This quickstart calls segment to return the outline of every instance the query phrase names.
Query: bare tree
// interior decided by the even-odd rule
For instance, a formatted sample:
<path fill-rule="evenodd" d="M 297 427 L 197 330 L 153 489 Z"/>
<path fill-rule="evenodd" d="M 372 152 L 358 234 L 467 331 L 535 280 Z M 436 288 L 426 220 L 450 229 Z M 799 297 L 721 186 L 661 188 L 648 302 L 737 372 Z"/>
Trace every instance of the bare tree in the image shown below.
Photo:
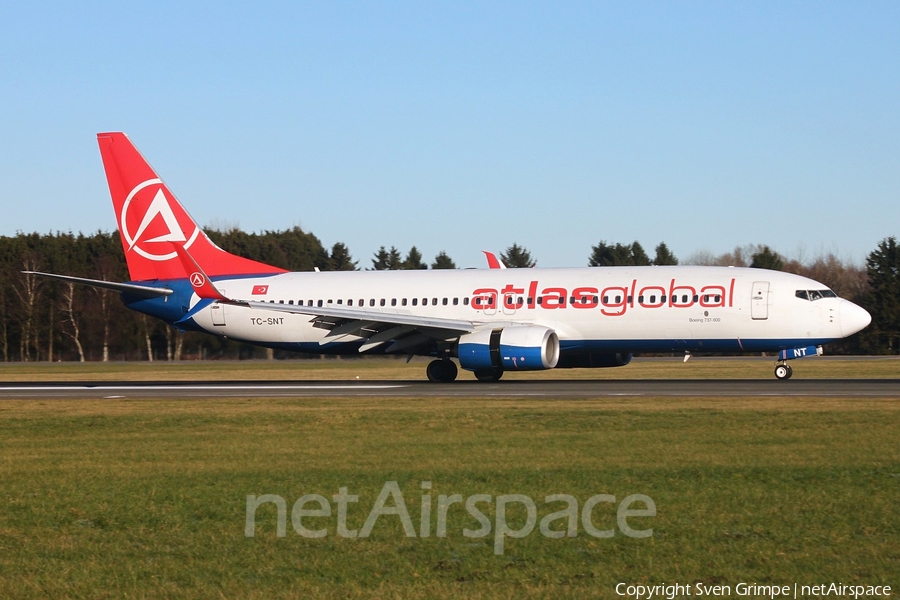
<path fill-rule="evenodd" d="M 30 273 L 20 273 L 17 279 L 18 285 L 13 285 L 13 290 L 20 301 L 23 309 L 23 314 L 21 320 L 20 359 L 25 362 L 31 361 L 32 353 L 30 349 L 34 348 L 36 354 L 38 348 L 37 344 L 38 336 L 34 323 L 38 292 L 41 282 L 38 277 Z M 38 271 L 38 260 L 33 257 L 28 257 L 23 262 L 24 271 Z"/>
<path fill-rule="evenodd" d="M 66 331 L 66 333 L 73 341 L 76 346 L 79 358 L 79 362 L 85 362 L 85 356 L 80 337 L 80 327 L 76 318 L 76 312 L 74 308 L 75 285 L 70 282 L 65 288 L 63 293 L 64 309 L 67 319 L 72 328 L 72 332 Z"/>
<path fill-rule="evenodd" d="M 150 329 L 148 326 L 147 315 L 142 313 L 141 316 L 141 320 L 143 328 L 144 338 L 146 346 L 148 358 L 148 362 L 153 362 L 154 360 L 153 352 L 150 333 Z"/>

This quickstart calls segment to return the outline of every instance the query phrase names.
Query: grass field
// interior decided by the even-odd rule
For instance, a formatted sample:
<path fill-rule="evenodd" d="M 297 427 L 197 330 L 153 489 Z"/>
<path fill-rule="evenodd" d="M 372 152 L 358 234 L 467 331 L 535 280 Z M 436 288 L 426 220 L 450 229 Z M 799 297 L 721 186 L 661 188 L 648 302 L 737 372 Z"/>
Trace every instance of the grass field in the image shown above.
<path fill-rule="evenodd" d="M 580 401 L 504 399 L 273 399 L 185 400 L 175 397 L 145 400 L 63 401 L 0 401 L 0 598 L 206 598 L 333 597 L 426 598 L 615 597 L 616 583 L 801 584 L 838 583 L 900 586 L 900 403 L 894 399 L 730 398 L 617 398 Z M 628 519 L 636 529 L 653 528 L 651 538 L 625 537 L 617 527 L 616 504 L 600 503 L 592 513 L 596 527 L 617 530 L 610 539 L 589 536 L 577 518 L 577 536 L 551 540 L 535 530 L 521 539 L 506 539 L 503 554 L 495 554 L 494 537 L 466 538 L 462 531 L 480 524 L 458 503 L 448 511 L 446 537 L 435 537 L 437 496 L 489 494 L 495 502 L 479 506 L 493 523 L 498 495 L 522 494 L 535 500 L 538 521 L 565 504 L 544 504 L 545 495 L 570 494 L 581 506 L 591 496 L 645 494 L 656 503 L 656 516 Z M 360 501 L 348 506 L 348 527 L 359 530 L 387 481 L 397 481 L 418 535 L 422 494 L 432 495 L 431 536 L 407 537 L 397 515 L 380 516 L 369 537 L 351 539 L 336 535 L 336 517 L 305 517 L 305 526 L 328 529 L 324 539 L 304 538 L 292 529 L 291 505 L 306 493 L 330 499 L 343 486 Z M 204 378 L 385 378 L 400 368 L 403 378 L 420 378 L 420 371 L 403 363 L 365 364 L 369 377 L 356 361 L 329 361 L 324 365 L 235 363 L 203 373 Z M 177 379 L 201 365 L 111 366 L 4 368 L 2 377 L 113 378 L 140 371 L 146 378 Z M 245 537 L 247 495 L 281 495 L 288 509 L 286 536 L 276 536 L 276 506 L 265 504 L 257 510 L 255 537 Z M 513 530 L 526 524 L 525 507 L 512 503 L 506 515 Z M 631 366 L 658 370 L 694 366 L 656 361 Z M 897 363 L 884 362 L 888 377 Z"/>

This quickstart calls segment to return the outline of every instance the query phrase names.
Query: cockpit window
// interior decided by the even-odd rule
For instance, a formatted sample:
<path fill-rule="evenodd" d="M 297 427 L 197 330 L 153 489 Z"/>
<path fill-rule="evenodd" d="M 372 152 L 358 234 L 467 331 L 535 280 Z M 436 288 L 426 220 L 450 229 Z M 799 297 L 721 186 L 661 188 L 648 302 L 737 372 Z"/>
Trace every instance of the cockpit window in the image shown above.
<path fill-rule="evenodd" d="M 810 301 L 815 301 L 824 298 L 836 298 L 837 296 L 831 289 L 824 289 L 822 290 L 796 290 L 794 295 L 798 298 Z"/>

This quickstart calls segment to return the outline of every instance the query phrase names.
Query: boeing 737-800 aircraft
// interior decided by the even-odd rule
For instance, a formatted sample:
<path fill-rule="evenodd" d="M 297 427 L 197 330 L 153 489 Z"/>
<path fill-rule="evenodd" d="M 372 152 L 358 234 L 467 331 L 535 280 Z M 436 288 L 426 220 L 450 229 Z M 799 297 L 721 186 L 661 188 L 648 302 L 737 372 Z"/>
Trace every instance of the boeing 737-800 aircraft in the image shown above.
<path fill-rule="evenodd" d="M 823 284 L 794 274 L 757 269 L 695 266 L 340 272 L 290 272 L 225 252 L 214 245 L 123 133 L 100 133 L 98 139 L 131 281 L 120 283 L 45 274 L 50 277 L 119 291 L 125 306 L 160 319 L 179 329 L 199 331 L 265 347 L 318 354 L 395 353 L 435 357 L 426 370 L 429 381 L 448 382 L 457 378 L 458 365 L 485 381 L 498 380 L 505 371 L 623 366 L 629 362 L 634 352 L 778 352 L 775 375 L 782 380 L 791 377 L 790 359 L 821 354 L 821 345 L 854 334 L 868 325 L 871 317 L 863 308 L 837 296 Z"/>

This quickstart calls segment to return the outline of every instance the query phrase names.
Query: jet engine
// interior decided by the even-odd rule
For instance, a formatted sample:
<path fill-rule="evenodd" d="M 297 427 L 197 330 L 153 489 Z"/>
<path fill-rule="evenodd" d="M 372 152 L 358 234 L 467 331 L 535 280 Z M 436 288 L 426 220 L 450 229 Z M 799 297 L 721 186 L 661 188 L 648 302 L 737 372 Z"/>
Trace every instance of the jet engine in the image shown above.
<path fill-rule="evenodd" d="M 557 365 L 560 355 L 560 347 L 558 335 L 551 329 L 539 326 L 513 326 L 501 329 L 488 329 L 461 336 L 457 348 L 457 354 L 461 368 L 472 371 L 481 372 L 492 371 L 497 372 L 551 369 Z"/>

